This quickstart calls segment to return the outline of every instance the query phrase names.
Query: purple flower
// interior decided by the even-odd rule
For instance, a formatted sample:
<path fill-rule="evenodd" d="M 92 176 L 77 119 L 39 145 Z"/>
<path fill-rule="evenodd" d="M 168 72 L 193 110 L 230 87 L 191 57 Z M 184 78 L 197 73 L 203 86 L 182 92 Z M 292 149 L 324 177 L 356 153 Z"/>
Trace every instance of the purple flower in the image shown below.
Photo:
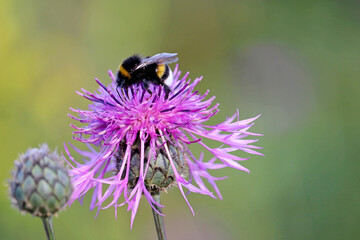
<path fill-rule="evenodd" d="M 239 150 L 252 154 L 263 155 L 254 149 L 262 149 L 251 144 L 258 140 L 245 140 L 246 136 L 262 136 L 248 131 L 259 116 L 250 119 L 240 120 L 238 112 L 223 122 L 212 126 L 204 123 L 218 112 L 218 104 L 211 106 L 215 96 L 207 99 L 208 91 L 203 95 L 194 90 L 202 78 L 198 78 L 191 82 L 187 74 L 180 78 L 181 73 L 176 65 L 174 72 L 174 79 L 170 85 L 171 93 L 167 97 L 162 86 L 150 84 L 148 90 L 140 85 L 135 85 L 126 90 L 122 89 L 117 91 L 114 74 L 109 70 L 109 74 L 113 82 L 106 87 L 96 78 L 99 88 L 97 92 L 92 93 L 82 89 L 82 93 L 76 92 L 92 102 L 88 110 L 70 109 L 77 113 L 80 117 L 69 116 L 85 125 L 80 127 L 75 127 L 74 138 L 88 145 L 89 150 L 85 151 L 72 147 L 84 157 L 84 163 L 80 163 L 74 160 L 65 145 L 65 149 L 70 159 L 74 164 L 68 161 L 72 168 L 69 173 L 73 178 L 74 191 L 69 204 L 78 198 L 81 202 L 88 190 L 93 189 L 93 193 L 90 208 L 104 209 L 111 206 L 115 206 L 115 216 L 117 207 L 127 204 L 128 210 L 132 210 L 131 221 L 132 226 L 141 197 L 143 194 L 152 207 L 157 206 L 164 207 L 155 201 L 152 195 L 160 192 L 173 185 L 177 185 L 192 212 L 194 213 L 186 197 L 183 187 L 189 191 L 207 195 L 216 198 L 204 183 L 204 179 L 213 187 L 218 197 L 222 198 L 215 181 L 226 178 L 217 178 L 211 175 L 208 170 L 230 167 L 246 172 L 250 171 L 238 163 L 248 159 L 236 156 L 232 153 Z M 200 145 L 214 156 L 206 162 L 202 153 L 197 159 L 190 150 L 191 145 Z M 213 148 L 204 143 L 205 138 L 213 140 L 219 143 L 218 147 Z M 95 150 L 91 145 L 97 146 L 100 150 Z"/>

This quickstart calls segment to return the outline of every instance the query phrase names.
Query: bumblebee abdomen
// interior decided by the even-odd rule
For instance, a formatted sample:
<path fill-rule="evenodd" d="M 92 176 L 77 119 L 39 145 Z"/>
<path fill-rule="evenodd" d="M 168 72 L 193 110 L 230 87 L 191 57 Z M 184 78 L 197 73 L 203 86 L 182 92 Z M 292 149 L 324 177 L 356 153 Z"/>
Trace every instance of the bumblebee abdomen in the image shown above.
<path fill-rule="evenodd" d="M 170 71 L 170 69 L 168 65 L 166 64 L 160 64 L 162 65 L 158 65 L 156 70 L 157 76 L 160 78 L 158 79 L 164 80 L 168 78 Z"/>
<path fill-rule="evenodd" d="M 163 76 L 165 72 L 166 66 L 165 64 L 161 64 L 157 65 L 156 69 L 156 73 L 159 78 L 162 79 Z"/>

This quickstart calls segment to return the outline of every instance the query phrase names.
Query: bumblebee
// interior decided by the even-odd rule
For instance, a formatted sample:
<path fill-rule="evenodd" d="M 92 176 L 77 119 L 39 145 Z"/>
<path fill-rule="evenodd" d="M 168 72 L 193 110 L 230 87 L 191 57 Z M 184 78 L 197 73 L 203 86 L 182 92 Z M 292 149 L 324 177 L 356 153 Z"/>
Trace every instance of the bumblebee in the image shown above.
<path fill-rule="evenodd" d="M 177 53 L 160 53 L 150 57 L 142 57 L 138 55 L 134 55 L 129 57 L 122 62 L 119 67 L 117 75 L 116 83 L 118 88 L 127 88 L 135 84 L 142 84 L 145 89 L 148 89 L 149 83 L 157 85 L 162 85 L 167 95 L 171 92 L 169 85 L 172 81 L 172 73 L 170 68 L 167 64 L 175 62 L 178 60 Z"/>

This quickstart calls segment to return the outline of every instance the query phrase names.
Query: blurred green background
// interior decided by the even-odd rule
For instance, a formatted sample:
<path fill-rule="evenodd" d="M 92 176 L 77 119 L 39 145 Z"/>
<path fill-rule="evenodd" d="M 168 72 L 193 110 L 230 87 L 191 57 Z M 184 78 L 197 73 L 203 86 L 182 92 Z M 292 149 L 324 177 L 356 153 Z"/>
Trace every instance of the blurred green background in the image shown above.
<path fill-rule="evenodd" d="M 46 141 L 52 148 L 62 149 L 63 142 L 72 141 L 71 121 L 67 115 L 69 107 L 86 108 L 88 102 L 74 93 L 82 87 L 93 92 L 97 87 L 93 77 L 98 77 L 105 83 L 109 83 L 108 69 L 115 70 L 122 60 L 133 53 L 150 55 L 165 51 L 178 53 L 180 67 L 183 72 L 190 71 L 191 79 L 203 75 L 204 79 L 198 88 L 202 93 L 210 88 L 222 110 L 214 119 L 219 122 L 239 109 L 241 118 L 247 118 L 262 113 L 253 130 L 265 134 L 258 144 L 264 148 L 265 157 L 254 157 L 243 164 L 253 172 L 247 174 L 230 168 L 212 173 L 217 176 L 230 176 L 218 184 L 225 200 L 217 200 L 194 194 L 188 196 L 197 215 L 193 216 L 176 188 L 163 197 L 166 227 L 170 239 L 360 239 L 360 197 L 359 157 L 360 49 L 360 1 L 288 1 L 284 0 L 204 1 L 105 1 L 44 1 L 0 0 L 0 141 L 1 163 L 0 180 L 5 183 L 19 153 Z M 95 220 L 95 212 L 90 212 L 88 202 L 82 206 L 77 203 L 53 220 L 57 239 L 156 239 L 151 212 L 147 202 L 142 199 L 133 229 L 130 231 L 130 214 L 122 207 L 115 221 L 113 209 L 103 210 Z M 23 216 L 11 207 L 6 187 L 4 183 L 0 193 L 0 239 L 46 239 L 40 221 L 28 215 Z"/>

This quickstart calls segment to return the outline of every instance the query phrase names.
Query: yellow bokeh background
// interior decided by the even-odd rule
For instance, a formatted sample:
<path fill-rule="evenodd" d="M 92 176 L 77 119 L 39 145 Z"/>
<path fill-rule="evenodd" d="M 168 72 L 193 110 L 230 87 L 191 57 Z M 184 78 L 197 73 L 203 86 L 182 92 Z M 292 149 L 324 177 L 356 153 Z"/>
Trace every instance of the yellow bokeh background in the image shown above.
<path fill-rule="evenodd" d="M 74 93 L 82 88 L 93 91 L 98 87 L 93 78 L 98 77 L 105 85 L 111 81 L 106 71 L 115 70 L 123 59 L 134 53 L 152 55 L 161 52 L 178 52 L 181 72 L 190 71 L 190 78 L 205 76 L 197 90 L 204 92 L 209 88 L 222 109 L 211 123 L 222 121 L 239 109 L 241 119 L 261 115 L 252 130 L 264 134 L 257 145 L 264 147 L 265 157 L 255 156 L 243 164 L 252 171 L 249 175 L 231 168 L 212 172 L 215 176 L 230 176 L 218 183 L 224 199 L 217 200 L 195 194 L 188 197 L 196 213 L 194 217 L 176 188 L 163 196 L 165 219 L 169 239 L 358 239 L 360 234 L 358 223 L 360 219 L 359 160 L 358 152 L 360 87 L 360 4 L 356 1 L 271 1 L 263 0 L 151 1 L 90 1 L 1 0 L 0 5 L 0 145 L 1 158 L 0 179 L 4 183 L 0 195 L 0 239 L 46 239 L 40 220 L 27 215 L 23 216 L 10 206 L 6 183 L 17 155 L 44 142 L 63 152 L 63 142 L 74 142 L 69 124 L 74 123 L 67 115 L 70 107 L 85 109 L 90 102 Z M 120 208 L 116 221 L 113 209 L 103 210 L 95 220 L 95 212 L 89 212 L 89 196 L 82 207 L 78 202 L 54 219 L 54 226 L 57 239 L 156 239 L 151 211 L 146 201 L 142 200 L 132 230 L 130 230 L 130 215 L 125 208 Z M 194 148 L 197 154 L 202 149 Z"/>

